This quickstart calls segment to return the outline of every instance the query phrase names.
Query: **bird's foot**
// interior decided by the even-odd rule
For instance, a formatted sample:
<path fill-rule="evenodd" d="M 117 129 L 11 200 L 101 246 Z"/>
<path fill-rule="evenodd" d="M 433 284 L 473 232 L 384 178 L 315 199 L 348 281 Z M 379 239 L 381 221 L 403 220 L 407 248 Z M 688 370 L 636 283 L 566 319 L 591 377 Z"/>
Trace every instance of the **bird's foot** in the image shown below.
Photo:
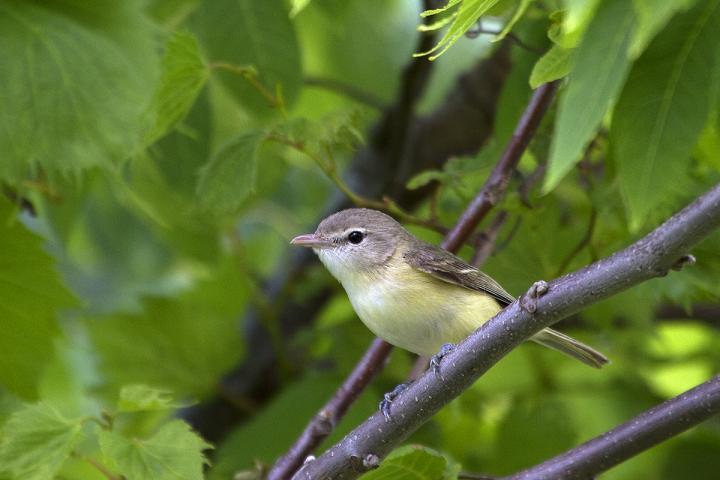
<path fill-rule="evenodd" d="M 385 393 L 383 399 L 379 405 L 379 409 L 383 414 L 385 418 L 388 422 L 392 420 L 390 409 L 395 398 L 403 391 L 407 389 L 411 382 L 405 383 L 400 383 L 390 392 Z"/>
<path fill-rule="evenodd" d="M 439 352 L 432 357 L 430 361 L 430 366 L 433 370 L 436 377 L 442 379 L 440 372 L 440 363 L 444 357 L 455 349 L 456 345 L 451 343 L 446 343 L 441 346 Z"/>

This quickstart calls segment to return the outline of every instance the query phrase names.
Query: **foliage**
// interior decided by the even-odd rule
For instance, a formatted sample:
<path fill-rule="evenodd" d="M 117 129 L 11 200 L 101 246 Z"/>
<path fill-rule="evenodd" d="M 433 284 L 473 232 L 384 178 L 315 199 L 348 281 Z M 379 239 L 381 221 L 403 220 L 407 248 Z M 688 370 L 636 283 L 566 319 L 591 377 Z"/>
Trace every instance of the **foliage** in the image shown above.
<path fill-rule="evenodd" d="M 283 453 L 360 357 L 372 336 L 356 319 L 344 294 L 317 264 L 299 269 L 286 244 L 292 236 L 311 230 L 338 194 L 359 204 L 388 208 L 419 236 L 437 243 L 440 229 L 452 226 L 494 167 L 534 88 L 558 80 L 558 97 L 522 159 L 505 198 L 495 209 L 508 215 L 497 231 L 496 246 L 483 268 L 515 295 L 539 278 L 551 279 L 625 246 L 720 179 L 720 0 L 454 0 L 424 13 L 421 2 L 366 0 L 159 0 L 112 2 L 0 0 L 0 244 L 0 479 L 226 479 L 241 471 L 253 476 Z M 719 310 L 720 235 L 716 234 L 694 250 L 697 264 L 592 306 L 563 328 L 608 354 L 614 363 L 599 373 L 531 345 L 517 349 L 365 478 L 451 479 L 461 470 L 505 475 L 555 455 L 708 378 L 720 368 L 720 337 L 709 314 Z M 492 117 L 493 133 L 483 147 L 422 170 L 405 157 L 401 168 L 375 180 L 378 185 L 403 184 L 419 204 L 364 197 L 354 175 L 397 135 L 402 108 L 383 118 L 382 105 L 396 107 L 409 62 L 432 60 L 433 77 L 419 101 L 422 118 L 410 131 L 438 121 L 453 126 L 452 136 L 422 130 L 443 152 L 468 131 L 459 111 L 446 112 L 446 99 L 469 87 L 455 78 L 501 48 L 509 48 L 510 65 L 499 96 Z M 609 471 L 605 479 L 680 478 L 690 470 L 698 478 L 714 478 L 720 466 L 718 424 L 716 420 Z M 414 359 L 398 350 L 375 384 L 363 394 L 325 446 L 373 412 L 382 393 L 405 379 Z M 194 401 L 204 406 L 226 401 L 243 420 L 212 447 L 184 419 Z M 257 353 L 276 359 L 264 383 L 248 394 L 226 377 L 237 365 L 264 361 Z M 287 304 L 299 318 L 319 291 L 329 300 L 299 332 L 283 334 Z M 416 36 L 436 34 L 429 52 L 415 51 Z M 460 252 L 470 259 L 472 245 Z"/>

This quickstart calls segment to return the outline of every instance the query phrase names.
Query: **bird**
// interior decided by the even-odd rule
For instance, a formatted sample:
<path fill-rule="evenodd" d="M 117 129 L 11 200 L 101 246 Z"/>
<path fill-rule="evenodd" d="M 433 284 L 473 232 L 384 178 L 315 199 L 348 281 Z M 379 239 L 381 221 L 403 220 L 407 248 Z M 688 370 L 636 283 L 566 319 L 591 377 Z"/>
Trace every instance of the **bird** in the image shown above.
<path fill-rule="evenodd" d="M 352 208 L 334 213 L 321 221 L 314 233 L 295 236 L 290 244 L 312 248 L 329 272 L 342 284 L 353 307 L 362 322 L 376 335 L 391 344 L 419 355 L 433 357 L 432 365 L 437 368 L 442 357 L 458 343 L 515 300 L 497 281 L 452 253 L 417 238 L 389 215 L 374 209 Z M 531 340 L 567 355 L 592 367 L 599 368 L 609 362 L 607 357 L 593 348 L 554 329 L 545 328 L 533 336 Z"/>

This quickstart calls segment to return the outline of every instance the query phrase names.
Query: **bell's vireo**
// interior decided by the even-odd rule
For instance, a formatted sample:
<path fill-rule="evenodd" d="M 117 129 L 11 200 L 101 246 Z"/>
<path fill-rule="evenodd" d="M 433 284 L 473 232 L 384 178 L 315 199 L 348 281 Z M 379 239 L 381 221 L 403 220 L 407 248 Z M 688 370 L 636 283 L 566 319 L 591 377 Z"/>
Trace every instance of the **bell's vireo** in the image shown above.
<path fill-rule="evenodd" d="M 294 238 L 291 244 L 313 248 L 325 266 L 342 284 L 358 316 L 372 332 L 389 343 L 420 355 L 432 356 L 445 344 L 456 344 L 515 300 L 495 280 L 447 251 L 418 239 L 387 214 L 374 210 L 354 208 L 338 212 L 324 219 L 313 234 L 301 235 Z M 535 342 L 561 352 L 597 369 L 609 360 L 598 351 L 556 330 L 546 328 L 530 338 Z"/>

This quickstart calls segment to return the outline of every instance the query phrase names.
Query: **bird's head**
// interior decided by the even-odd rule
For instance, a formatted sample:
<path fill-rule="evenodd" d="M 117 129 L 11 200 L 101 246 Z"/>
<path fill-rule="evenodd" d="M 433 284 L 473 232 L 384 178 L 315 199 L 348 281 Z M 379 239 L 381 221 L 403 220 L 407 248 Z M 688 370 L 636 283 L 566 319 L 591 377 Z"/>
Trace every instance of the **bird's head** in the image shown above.
<path fill-rule="evenodd" d="M 354 208 L 338 212 L 324 219 L 319 225 L 314 233 L 297 236 L 291 242 L 292 244 L 312 248 L 331 273 L 343 283 L 357 275 L 376 272 L 385 266 L 401 244 L 409 243 L 413 237 L 393 218 L 381 212 L 370 209 Z"/>

